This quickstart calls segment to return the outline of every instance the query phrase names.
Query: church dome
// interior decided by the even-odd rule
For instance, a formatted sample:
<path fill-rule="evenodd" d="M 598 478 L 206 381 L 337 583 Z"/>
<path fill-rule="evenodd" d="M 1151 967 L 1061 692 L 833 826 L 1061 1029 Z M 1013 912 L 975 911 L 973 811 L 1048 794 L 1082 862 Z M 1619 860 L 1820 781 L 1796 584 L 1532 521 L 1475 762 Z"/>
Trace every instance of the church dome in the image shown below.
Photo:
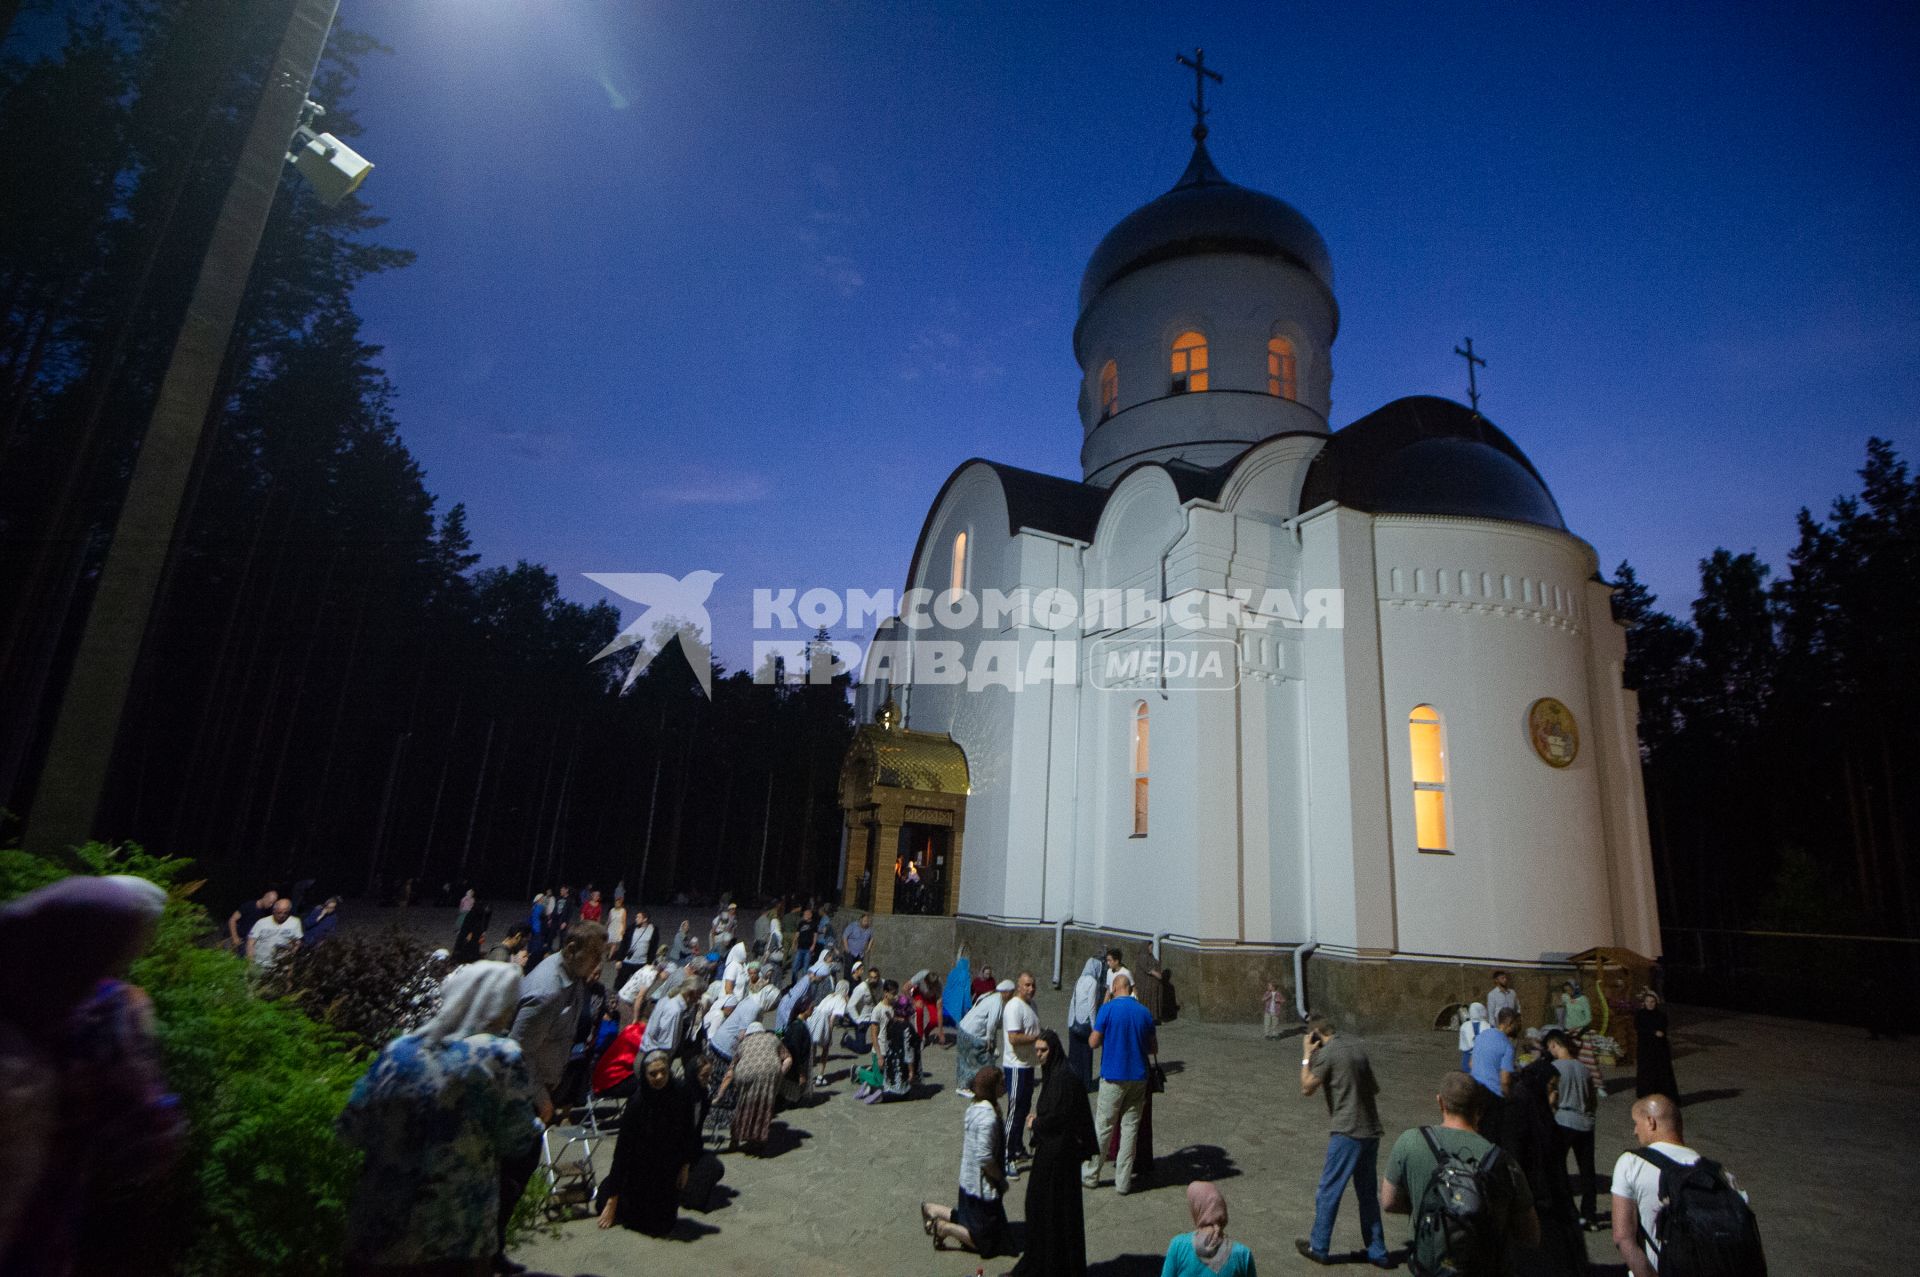
<path fill-rule="evenodd" d="M 1532 464 L 1510 439 L 1479 414 L 1458 403 L 1429 395 L 1399 399 L 1335 432 L 1308 472 L 1300 508 L 1305 511 L 1329 500 L 1372 513 L 1446 515 L 1520 522 L 1562 531 L 1567 530 L 1555 500 Z"/>
<path fill-rule="evenodd" d="M 1172 189 L 1127 216 L 1105 236 L 1092 255 L 1081 282 L 1080 303 L 1082 312 L 1109 284 L 1143 267 L 1179 257 L 1213 253 L 1238 253 L 1283 258 L 1310 272 L 1332 295 L 1333 275 L 1330 255 L 1322 237 L 1304 215 L 1282 200 L 1229 181 L 1217 169 L 1202 142 L 1197 142 L 1188 168 Z"/>

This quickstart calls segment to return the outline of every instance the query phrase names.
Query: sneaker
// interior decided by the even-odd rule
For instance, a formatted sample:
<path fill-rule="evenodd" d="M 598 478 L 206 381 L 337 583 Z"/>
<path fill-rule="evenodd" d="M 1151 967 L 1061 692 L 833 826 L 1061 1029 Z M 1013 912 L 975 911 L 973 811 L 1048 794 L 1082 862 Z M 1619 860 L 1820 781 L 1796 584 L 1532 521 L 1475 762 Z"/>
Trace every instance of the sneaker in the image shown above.
<path fill-rule="evenodd" d="M 1295 1243 L 1296 1249 L 1300 1255 L 1317 1265 L 1328 1265 L 1333 1262 L 1327 1253 L 1315 1250 L 1307 1238 L 1297 1238 Z"/>
<path fill-rule="evenodd" d="M 962 1098 L 972 1101 L 975 1097 L 973 1090 L 966 1088 L 958 1088 L 955 1093 Z"/>
<path fill-rule="evenodd" d="M 1010 1163 L 1005 1169 L 1005 1176 L 1009 1181 L 1016 1180 L 1020 1177 L 1020 1172 L 1019 1167 L 1015 1164 Z"/>

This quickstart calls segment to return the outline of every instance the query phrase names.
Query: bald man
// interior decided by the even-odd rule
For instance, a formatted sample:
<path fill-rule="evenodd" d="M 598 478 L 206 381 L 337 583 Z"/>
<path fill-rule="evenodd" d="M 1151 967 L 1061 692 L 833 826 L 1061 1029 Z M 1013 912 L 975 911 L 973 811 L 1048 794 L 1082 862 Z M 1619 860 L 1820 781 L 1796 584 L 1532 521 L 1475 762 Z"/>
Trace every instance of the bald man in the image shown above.
<path fill-rule="evenodd" d="M 1117 1125 L 1119 1132 L 1115 1176 L 1115 1191 L 1123 1196 L 1134 1189 L 1135 1156 L 1140 1122 L 1148 1097 L 1148 1076 L 1158 1048 L 1153 1016 L 1135 996 L 1130 977 L 1123 972 L 1113 976 L 1111 995 L 1098 1011 L 1089 1044 L 1101 1052 L 1101 1077 L 1096 1114 L 1097 1151 L 1082 1167 L 1082 1182 L 1087 1188 L 1097 1187 L 1103 1167 L 1105 1151 Z"/>
<path fill-rule="evenodd" d="M 1673 1098 L 1657 1094 L 1640 1098 L 1632 1107 L 1633 1130 L 1640 1148 L 1623 1153 L 1615 1164 L 1612 1183 L 1612 1238 L 1633 1277 L 1654 1277 L 1659 1267 L 1659 1216 L 1662 1208 L 1661 1183 L 1663 1169 L 1690 1166 L 1703 1160 L 1700 1154 L 1685 1144 L 1681 1113 Z M 1740 1192 L 1731 1175 L 1709 1162 L 1735 1191 Z"/>

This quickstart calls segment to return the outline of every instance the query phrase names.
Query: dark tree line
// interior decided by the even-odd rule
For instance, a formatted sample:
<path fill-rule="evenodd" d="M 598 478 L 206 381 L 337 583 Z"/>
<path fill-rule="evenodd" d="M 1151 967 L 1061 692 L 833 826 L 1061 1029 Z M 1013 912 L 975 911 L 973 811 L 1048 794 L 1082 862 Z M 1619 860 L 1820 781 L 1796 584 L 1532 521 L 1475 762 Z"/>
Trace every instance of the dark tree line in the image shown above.
<path fill-rule="evenodd" d="M 778 689 L 718 670 L 711 703 L 671 651 L 621 695 L 624 660 L 587 664 L 619 628 L 614 608 L 566 601 L 552 572 L 533 564 L 481 568 L 471 549 L 464 506 L 440 507 L 400 436 L 391 387 L 352 307 L 355 284 L 413 258 L 377 239 L 382 220 L 359 195 L 328 209 L 288 175 L 261 245 L 114 758 L 97 834 L 189 856 L 231 881 L 316 879 L 337 890 L 466 879 L 508 895 L 564 879 L 635 882 L 645 863 L 646 890 L 817 890 L 831 883 L 839 848 L 833 781 L 851 726 L 844 685 Z M 281 0 L 102 0 L 78 7 L 58 48 L 6 48 L 0 75 L 0 383 L 0 804 L 25 819 L 87 605 L 181 316 L 287 9 Z M 350 101 L 361 59 L 379 52 L 368 38 L 337 29 L 314 92 L 335 135 L 358 136 Z"/>
<path fill-rule="evenodd" d="M 1629 626 L 1627 682 L 1639 689 L 1648 809 L 1669 956 L 1720 981 L 1738 982 L 1737 967 L 1787 985 L 1856 980 L 1868 993 L 1912 961 L 1914 947 L 1834 941 L 1812 948 L 1756 940 L 1739 944 L 1711 933 L 1746 930 L 1920 938 L 1920 780 L 1920 672 L 1920 483 L 1887 441 L 1869 440 L 1859 493 L 1837 499 L 1823 520 L 1802 508 L 1786 573 L 1778 578 L 1755 554 L 1718 550 L 1700 563 L 1701 589 L 1687 622 L 1662 612 L 1625 562 L 1617 570 L 1616 615 Z"/>

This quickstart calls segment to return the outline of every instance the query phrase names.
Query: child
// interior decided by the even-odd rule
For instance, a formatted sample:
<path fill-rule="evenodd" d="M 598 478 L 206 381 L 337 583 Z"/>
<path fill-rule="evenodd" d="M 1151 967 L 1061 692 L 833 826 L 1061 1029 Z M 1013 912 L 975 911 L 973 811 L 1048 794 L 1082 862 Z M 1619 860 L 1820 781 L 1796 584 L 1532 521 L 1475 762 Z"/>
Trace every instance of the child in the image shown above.
<path fill-rule="evenodd" d="M 1274 980 L 1268 979 L 1262 1000 L 1264 1037 L 1269 1040 L 1277 1039 L 1280 1035 L 1281 997 Z"/>
<path fill-rule="evenodd" d="M 1488 1027 L 1486 1006 L 1480 1002 L 1470 1003 L 1468 1018 L 1459 1025 L 1458 1044 L 1461 1055 L 1461 1072 L 1470 1072 L 1471 1052 L 1474 1041 Z"/>

